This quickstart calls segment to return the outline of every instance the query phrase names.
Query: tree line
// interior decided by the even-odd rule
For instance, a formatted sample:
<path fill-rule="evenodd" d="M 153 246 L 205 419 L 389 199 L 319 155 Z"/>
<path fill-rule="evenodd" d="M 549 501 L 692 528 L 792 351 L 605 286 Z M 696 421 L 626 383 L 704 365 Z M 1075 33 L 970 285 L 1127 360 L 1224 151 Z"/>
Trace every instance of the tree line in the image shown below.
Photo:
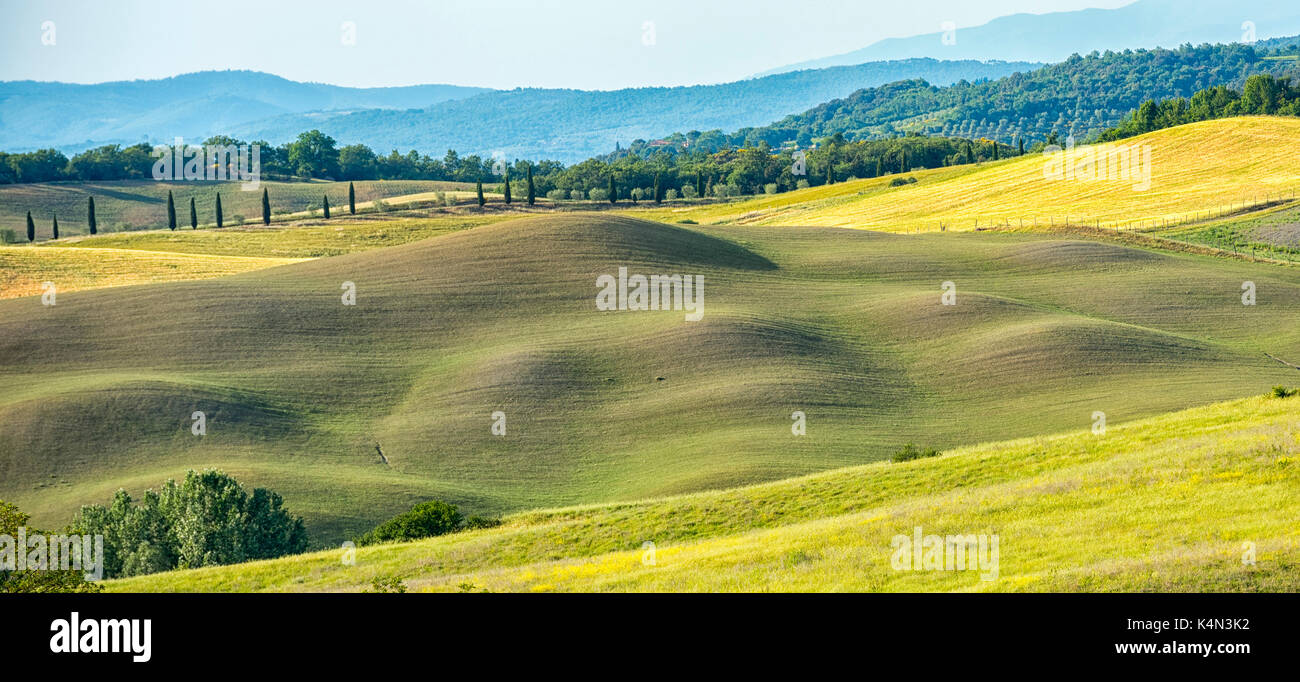
<path fill-rule="evenodd" d="M 1148 99 L 1116 126 L 1101 133 L 1096 140 L 1103 142 L 1113 141 L 1188 123 L 1244 115 L 1300 116 L 1300 85 L 1292 86 L 1290 78 L 1276 78 L 1269 74 L 1257 74 L 1248 78 L 1240 92 L 1224 86 L 1216 86 L 1198 91 L 1190 98 Z"/>

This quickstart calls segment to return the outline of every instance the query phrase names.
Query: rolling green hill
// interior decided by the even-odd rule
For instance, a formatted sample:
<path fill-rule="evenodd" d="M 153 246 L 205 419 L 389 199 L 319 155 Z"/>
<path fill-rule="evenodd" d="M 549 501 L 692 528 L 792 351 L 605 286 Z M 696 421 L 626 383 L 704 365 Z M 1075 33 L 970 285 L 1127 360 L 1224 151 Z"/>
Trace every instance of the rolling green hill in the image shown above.
<path fill-rule="evenodd" d="M 204 281 L 122 287 L 63 294 L 54 308 L 31 296 L 0 301 L 0 498 L 20 505 L 46 527 L 62 524 L 80 504 L 105 501 L 118 486 L 136 492 L 191 468 L 220 467 L 250 484 L 274 488 L 305 518 L 316 542 L 337 542 L 425 498 L 448 499 L 474 514 L 644 498 L 764 481 L 878 460 L 910 441 L 940 447 L 1087 427 L 1095 410 L 1117 423 L 1209 401 L 1256 394 L 1295 373 L 1263 355 L 1300 358 L 1300 271 L 1041 235 L 937 234 L 911 236 L 847 230 L 755 227 L 683 228 L 605 214 L 576 214 L 499 222 L 422 241 Z M 706 279 L 705 317 L 688 323 L 681 312 L 597 312 L 595 279 L 622 266 L 643 274 L 698 274 Z M 807 413 L 810 437 L 790 437 L 791 412 Z M 1242 306 L 1240 288 L 1247 279 L 1258 286 L 1258 306 Z M 345 280 L 357 284 L 357 306 L 342 306 L 339 289 Z M 208 435 L 190 435 L 191 412 L 206 412 Z M 943 281 L 957 283 L 957 306 L 939 305 Z M 493 412 L 507 414 L 507 435 L 492 436 Z"/>
<path fill-rule="evenodd" d="M 1300 586 L 1300 539 L 1293 513 L 1300 500 L 1300 399 L 1266 397 L 1216 404 L 1109 428 L 1100 436 L 1082 428 L 1065 434 L 959 448 L 936 458 L 903 463 L 878 463 L 749 487 L 623 504 L 538 511 L 510 516 L 502 527 L 407 543 L 359 548 L 349 564 L 340 549 L 234 566 L 170 572 L 106 583 L 108 591 L 354 591 L 368 589 L 375 578 L 399 579 L 419 591 L 1258 591 L 1295 592 Z M 894 537 L 913 536 L 916 530 L 942 536 L 998 536 L 997 570 L 894 570 Z"/>

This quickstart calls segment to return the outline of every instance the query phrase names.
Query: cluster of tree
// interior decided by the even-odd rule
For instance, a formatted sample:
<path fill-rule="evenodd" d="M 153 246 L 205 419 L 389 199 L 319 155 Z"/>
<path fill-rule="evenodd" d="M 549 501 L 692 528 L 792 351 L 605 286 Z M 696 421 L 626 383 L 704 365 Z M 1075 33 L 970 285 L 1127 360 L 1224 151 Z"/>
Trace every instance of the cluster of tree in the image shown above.
<path fill-rule="evenodd" d="M 500 520 L 476 516 L 465 519 L 456 506 L 436 500 L 418 504 L 411 509 L 381 524 L 358 539 L 358 544 L 363 545 L 397 541 L 406 541 L 441 535 L 463 530 L 494 527 L 500 524 Z"/>
<path fill-rule="evenodd" d="M 271 558 L 305 551 L 308 541 L 302 520 L 283 509 L 281 495 L 258 487 L 250 494 L 232 477 L 213 469 L 199 473 L 190 470 L 181 484 L 169 479 L 158 492 L 147 491 L 137 505 L 123 489 L 118 491 L 109 506 L 93 505 L 83 507 L 73 525 L 76 533 L 104 536 L 104 576 L 109 577 L 140 575 L 177 568 L 189 568 Z"/>
<path fill-rule="evenodd" d="M 1224 86 L 1217 86 L 1199 91 L 1190 98 L 1151 99 L 1144 102 L 1133 112 L 1122 120 L 1118 126 L 1105 131 L 1098 136 L 1099 142 L 1111 141 L 1188 123 L 1242 115 L 1279 115 L 1300 116 L 1300 86 L 1292 86 L 1289 78 L 1276 78 L 1268 74 L 1257 74 L 1248 78 L 1240 92 Z"/>
<path fill-rule="evenodd" d="M 30 568 L 18 571 L 16 560 L 14 570 L 0 570 L 0 593 L 98 592 L 100 588 L 95 583 L 85 580 L 85 570 L 38 570 Z M 16 506 L 0 500 L 0 534 L 13 538 L 18 538 L 20 528 L 25 528 L 27 538 L 38 535 L 51 536 L 48 532 L 28 527 L 29 515 L 23 512 Z M 29 548 L 15 546 L 11 549 L 16 552 L 20 551 L 27 552 Z M 68 531 L 60 535 L 65 535 L 73 531 Z"/>

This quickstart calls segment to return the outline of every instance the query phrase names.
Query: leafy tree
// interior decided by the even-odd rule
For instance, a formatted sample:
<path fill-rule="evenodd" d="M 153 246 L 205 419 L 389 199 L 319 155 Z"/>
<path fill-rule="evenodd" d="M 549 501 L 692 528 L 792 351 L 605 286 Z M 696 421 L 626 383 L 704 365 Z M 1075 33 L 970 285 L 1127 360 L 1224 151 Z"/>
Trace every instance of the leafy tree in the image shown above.
<path fill-rule="evenodd" d="M 26 217 L 27 239 L 28 237 L 29 242 L 34 242 L 35 238 L 35 225 L 30 211 L 28 211 Z"/>
<path fill-rule="evenodd" d="M 338 162 L 340 178 L 350 180 L 372 180 L 378 178 L 379 164 L 377 156 L 369 147 L 361 144 L 355 144 L 342 147 L 338 152 Z"/>
<path fill-rule="evenodd" d="M 173 194 L 171 190 L 168 191 L 167 207 L 168 228 L 173 231 L 175 230 L 177 225 L 176 220 L 176 210 L 175 210 Z"/>
<path fill-rule="evenodd" d="M 197 229 L 198 221 L 195 202 L 195 198 L 191 196 L 190 203 L 190 220 L 192 229 Z"/>
<path fill-rule="evenodd" d="M 215 206 L 215 212 L 216 224 L 218 228 L 223 228 L 223 213 L 220 193 L 216 193 Z"/>
<path fill-rule="evenodd" d="M 335 146 L 335 140 L 316 129 L 299 134 L 295 141 L 288 145 L 287 158 L 290 168 L 300 176 L 318 178 L 339 176 L 339 153 Z"/>
<path fill-rule="evenodd" d="M 148 490 L 137 505 L 125 491 L 119 490 L 108 507 L 91 505 L 82 508 L 74 524 L 79 533 L 104 535 L 104 573 L 110 577 L 138 575 L 176 568 L 197 567 L 276 557 L 305 551 L 308 541 L 302 521 L 284 510 L 282 498 L 276 493 L 258 488 L 250 496 L 236 480 L 218 471 L 195 472 L 191 470 L 180 484 L 168 479 L 159 492 Z"/>
<path fill-rule="evenodd" d="M 405 541 L 446 534 L 461 529 L 463 518 L 456 506 L 435 500 L 419 504 L 407 511 L 381 524 L 361 537 L 357 543 L 364 545 L 397 540 Z"/>
<path fill-rule="evenodd" d="M 89 233 L 94 236 L 97 232 L 97 224 L 95 212 L 95 206 L 93 196 L 88 196 L 88 215 L 87 217 L 89 229 Z"/>
<path fill-rule="evenodd" d="M 355 191 L 353 183 L 349 181 L 348 194 L 349 213 L 354 216 L 356 212 L 355 201 Z"/>

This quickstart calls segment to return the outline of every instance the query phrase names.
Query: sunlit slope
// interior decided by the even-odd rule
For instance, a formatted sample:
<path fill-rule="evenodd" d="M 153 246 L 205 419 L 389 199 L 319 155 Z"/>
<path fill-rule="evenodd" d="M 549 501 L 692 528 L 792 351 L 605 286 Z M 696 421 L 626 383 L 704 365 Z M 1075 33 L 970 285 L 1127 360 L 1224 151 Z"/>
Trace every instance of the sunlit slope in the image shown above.
<path fill-rule="evenodd" d="M 48 308 L 36 296 L 0 301 L 0 499 L 17 503 L 45 526 L 61 525 L 81 503 L 106 500 L 119 485 L 137 491 L 192 467 L 220 466 L 249 484 L 273 487 L 304 517 L 317 542 L 341 540 L 420 500 L 444 498 L 474 514 L 651 497 L 752 483 L 878 460 L 908 441 L 940 447 L 1088 427 L 1099 410 L 1114 424 L 1204 402 L 1259 393 L 1296 375 L 1264 352 L 1300 363 L 1300 273 L 1292 269 L 1038 235 L 988 234 L 893 235 L 867 231 L 765 227 L 686 228 L 606 215 L 569 215 L 507 221 L 409 244 L 209 280 L 68 293 Z M 640 274 L 694 274 L 705 280 L 704 319 L 686 322 L 683 311 L 601 312 L 595 308 L 596 279 L 621 267 Z M 207 435 L 190 434 L 193 411 L 207 414 Z M 1243 281 L 1256 283 L 1257 306 L 1241 305 Z M 790 433 L 795 410 L 807 414 L 807 436 Z M 941 306 L 941 283 L 956 284 L 956 305 Z M 344 282 L 356 284 L 356 306 L 341 304 Z M 494 412 L 506 414 L 506 435 L 492 434 Z"/>
<path fill-rule="evenodd" d="M 205 279 L 297 262 L 303 259 L 169 253 L 107 248 L 85 248 L 75 249 L 60 247 L 39 248 L 28 246 L 0 246 L 0 299 L 42 294 L 44 282 L 53 282 L 56 294 L 95 288 L 169 281 Z"/>
<path fill-rule="evenodd" d="M 1156 221 L 1183 221 L 1258 200 L 1300 193 L 1300 119 L 1289 117 L 1243 117 L 1184 125 L 1111 144 L 1076 148 L 1072 156 L 1078 172 L 1067 179 L 1061 159 L 1035 155 L 984 164 L 967 172 L 913 173 L 918 183 L 882 189 L 880 179 L 847 182 L 835 202 L 811 198 L 801 206 L 796 192 L 778 206 L 766 198 L 719 207 L 680 212 L 681 217 L 706 222 L 854 227 L 898 231 L 963 230 L 1006 224 L 1013 226 L 1058 223 L 1101 223 L 1103 227 L 1151 226 Z M 1150 150 L 1144 151 L 1139 168 L 1151 168 L 1149 189 L 1140 175 L 1127 177 L 1119 165 L 1112 179 L 1087 180 L 1082 163 L 1095 151 L 1099 159 L 1120 148 Z M 1061 179 L 1044 177 L 1061 168 Z"/>
<path fill-rule="evenodd" d="M 374 577 L 402 579 L 412 590 L 581 591 L 1293 591 L 1300 589 L 1300 532 L 1293 517 L 1300 499 L 1300 399 L 1267 397 L 1217 404 L 1109 428 L 1101 436 L 1081 428 L 1067 434 L 960 448 L 936 458 L 904 463 L 879 463 L 751 487 L 628 504 L 525 513 L 508 518 L 504 527 L 410 543 L 359 548 L 353 565 L 342 562 L 340 550 L 227 567 L 172 572 L 107 583 L 109 591 L 352 591 L 368 589 Z M 891 564 L 894 536 L 913 536 L 919 527 L 923 535 L 998 537 L 997 569 L 922 571 L 897 570 Z"/>

